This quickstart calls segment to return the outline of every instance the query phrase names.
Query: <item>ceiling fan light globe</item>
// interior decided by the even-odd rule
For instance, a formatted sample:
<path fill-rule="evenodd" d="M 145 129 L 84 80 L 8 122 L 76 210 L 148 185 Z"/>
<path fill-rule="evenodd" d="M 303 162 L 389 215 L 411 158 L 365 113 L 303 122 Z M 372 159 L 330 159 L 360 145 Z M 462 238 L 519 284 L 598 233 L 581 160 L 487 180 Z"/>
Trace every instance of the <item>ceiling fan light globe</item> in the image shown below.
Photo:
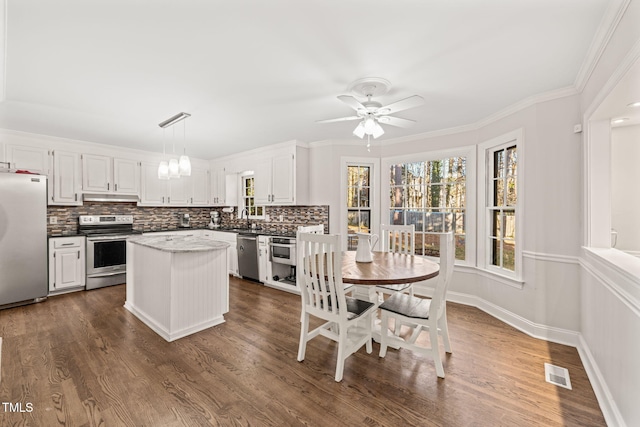
<path fill-rule="evenodd" d="M 364 130 L 366 134 L 371 135 L 372 135 L 375 129 L 377 124 L 373 118 L 372 117 L 368 117 L 364 122 Z"/>
<path fill-rule="evenodd" d="M 189 157 L 184 154 L 180 156 L 179 161 L 179 172 L 180 176 L 191 176 L 191 163 Z"/>
<path fill-rule="evenodd" d="M 365 128 L 363 122 L 360 122 L 353 132 L 354 135 L 362 139 L 364 137 L 365 133 Z"/>
<path fill-rule="evenodd" d="M 384 130 L 376 121 L 374 129 L 371 135 L 375 138 L 374 139 L 384 134 Z"/>

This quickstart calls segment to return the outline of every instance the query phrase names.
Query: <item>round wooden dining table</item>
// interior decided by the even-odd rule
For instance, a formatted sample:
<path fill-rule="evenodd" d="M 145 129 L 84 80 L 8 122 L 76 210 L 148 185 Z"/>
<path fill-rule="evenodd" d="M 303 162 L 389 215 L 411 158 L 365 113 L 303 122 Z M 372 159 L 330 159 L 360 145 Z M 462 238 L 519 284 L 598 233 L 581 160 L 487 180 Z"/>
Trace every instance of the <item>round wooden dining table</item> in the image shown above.
<path fill-rule="evenodd" d="M 356 251 L 343 252 L 342 261 L 342 279 L 343 283 L 358 285 L 383 285 L 413 283 L 423 281 L 434 277 L 439 274 L 439 264 L 424 258 L 418 256 L 401 254 L 388 252 L 372 252 L 373 257 L 373 261 L 368 263 L 355 262 Z"/>
<path fill-rule="evenodd" d="M 355 262 L 356 251 L 348 251 L 342 253 L 342 283 L 355 285 L 353 291 L 353 297 L 362 300 L 373 302 L 377 307 L 380 303 L 379 295 L 375 285 L 381 285 L 415 283 L 436 277 L 439 273 L 439 264 L 418 256 L 386 252 L 372 252 L 373 259 L 370 263 Z M 380 323 L 378 318 L 373 326 L 373 338 L 376 342 L 380 342 Z M 389 344 L 393 348 L 397 348 L 397 345 Z"/>

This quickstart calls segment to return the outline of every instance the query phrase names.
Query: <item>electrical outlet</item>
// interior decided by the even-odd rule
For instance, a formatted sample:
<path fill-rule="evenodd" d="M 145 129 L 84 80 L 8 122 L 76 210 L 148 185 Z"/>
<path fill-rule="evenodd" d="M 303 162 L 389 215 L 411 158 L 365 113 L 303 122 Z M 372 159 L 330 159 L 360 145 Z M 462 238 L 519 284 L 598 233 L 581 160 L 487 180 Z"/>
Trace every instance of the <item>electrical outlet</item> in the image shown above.
<path fill-rule="evenodd" d="M 268 221 L 266 222 L 270 221 L 270 216 L 269 214 L 265 214 L 265 221 Z"/>
<path fill-rule="evenodd" d="M 279 222 L 283 222 L 284 220 L 282 213 L 280 216 L 279 214 Z"/>
<path fill-rule="evenodd" d="M 49 224 L 57 224 L 57 218 L 56 216 L 53 216 L 49 217 Z"/>

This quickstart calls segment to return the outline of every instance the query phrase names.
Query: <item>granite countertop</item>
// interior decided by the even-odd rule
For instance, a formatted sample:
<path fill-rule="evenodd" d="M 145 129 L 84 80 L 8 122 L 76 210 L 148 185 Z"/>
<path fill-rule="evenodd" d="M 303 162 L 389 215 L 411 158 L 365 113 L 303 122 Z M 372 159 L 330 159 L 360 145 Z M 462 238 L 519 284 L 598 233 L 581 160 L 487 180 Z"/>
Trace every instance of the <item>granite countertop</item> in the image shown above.
<path fill-rule="evenodd" d="M 225 242 L 218 241 L 207 238 L 192 236 L 137 236 L 128 239 L 129 242 L 149 247 L 163 251 L 174 252 L 197 252 L 219 250 L 224 250 L 231 245 Z"/>
<path fill-rule="evenodd" d="M 149 231 L 145 231 L 144 233 L 165 232 L 173 232 L 195 230 L 199 230 L 223 232 L 248 235 L 264 235 L 268 236 L 291 237 L 296 237 L 296 233 L 294 232 L 285 231 L 273 229 L 259 228 L 260 229 L 243 228 L 223 227 L 211 229 L 207 227 L 198 228 L 194 227 L 192 228 L 184 228 L 166 229 Z"/>

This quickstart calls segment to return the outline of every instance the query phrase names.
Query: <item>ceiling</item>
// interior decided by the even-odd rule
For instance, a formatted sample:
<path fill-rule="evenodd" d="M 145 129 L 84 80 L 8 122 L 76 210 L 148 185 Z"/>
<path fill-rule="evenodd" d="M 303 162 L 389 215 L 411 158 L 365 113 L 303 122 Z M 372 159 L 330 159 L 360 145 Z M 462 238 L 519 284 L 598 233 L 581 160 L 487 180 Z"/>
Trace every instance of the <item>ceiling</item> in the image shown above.
<path fill-rule="evenodd" d="M 393 84 L 388 93 L 378 99 L 384 105 L 412 95 L 423 96 L 425 105 L 395 114 L 418 122 L 411 130 L 386 126 L 380 141 L 474 123 L 530 96 L 574 85 L 610 0 L 340 0 L 306 1 L 295 0 L 177 1 L 155 0 L 92 2 L 84 0 L 6 0 L 5 97 L 0 106 L 0 128 L 161 152 L 163 135 L 159 123 L 179 112 L 186 111 L 193 116 L 174 128 L 180 145 L 184 131 L 189 155 L 210 159 L 266 145 L 295 139 L 307 142 L 357 138 L 351 134 L 357 122 L 319 124 L 315 121 L 352 115 L 353 111 L 335 97 L 346 93 L 350 83 L 367 75 L 387 79 Z"/>

